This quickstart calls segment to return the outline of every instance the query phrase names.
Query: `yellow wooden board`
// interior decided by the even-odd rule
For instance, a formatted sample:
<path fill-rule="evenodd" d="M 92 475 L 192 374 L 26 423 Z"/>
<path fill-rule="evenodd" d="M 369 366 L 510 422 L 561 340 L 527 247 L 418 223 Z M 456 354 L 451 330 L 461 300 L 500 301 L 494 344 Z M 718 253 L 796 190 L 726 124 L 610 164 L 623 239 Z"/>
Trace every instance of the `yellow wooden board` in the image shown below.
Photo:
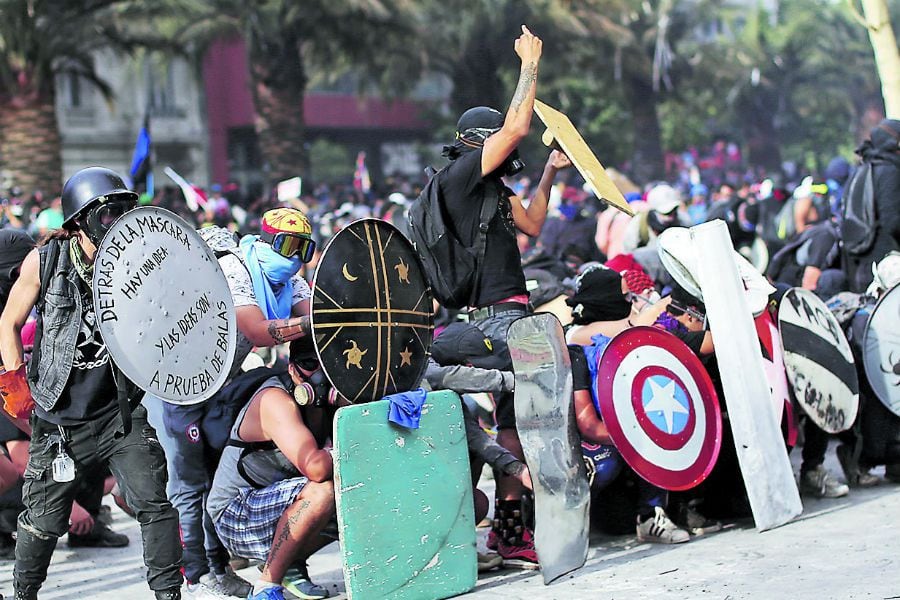
<path fill-rule="evenodd" d="M 570 159 L 596 196 L 629 216 L 634 214 L 624 197 L 607 174 L 602 165 L 567 116 L 563 113 L 536 99 L 533 109 L 547 128 L 541 140 L 548 146 L 558 146 Z"/>

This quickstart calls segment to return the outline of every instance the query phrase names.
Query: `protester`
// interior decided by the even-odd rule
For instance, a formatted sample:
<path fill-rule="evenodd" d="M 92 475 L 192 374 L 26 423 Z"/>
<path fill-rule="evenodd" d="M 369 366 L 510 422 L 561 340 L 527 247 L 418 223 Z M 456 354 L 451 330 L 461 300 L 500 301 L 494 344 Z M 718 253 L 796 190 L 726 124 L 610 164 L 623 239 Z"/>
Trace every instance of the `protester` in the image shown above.
<path fill-rule="evenodd" d="M 667 184 L 660 184 L 655 186 L 648 192 L 645 210 L 637 213 L 629 223 L 624 235 L 623 244 L 623 252 L 633 252 L 636 248 L 647 247 L 655 248 L 657 236 L 669 227 L 681 225 L 688 225 L 685 218 L 680 215 L 681 201 L 678 191 Z"/>
<path fill-rule="evenodd" d="M 534 196 L 526 208 L 522 200 L 502 184 L 501 176 L 514 174 L 521 167 L 516 148 L 529 132 L 532 114 L 542 42 L 524 26 L 514 49 L 522 62 L 519 80 L 506 117 L 493 108 L 478 107 L 467 110 L 458 120 L 456 141 L 444 150 L 451 163 L 436 175 L 449 217 L 456 234 L 466 244 L 471 245 L 478 234 L 479 210 L 473 210 L 489 196 L 498 197 L 499 207 L 488 226 L 486 246 L 480 279 L 473 293 L 469 316 L 490 339 L 505 340 L 509 323 L 527 313 L 528 296 L 516 236 L 516 228 L 532 237 L 539 235 L 546 216 L 550 188 L 558 171 L 572 164 L 565 155 L 555 150 L 551 152 Z M 536 563 L 532 534 L 523 526 L 521 506 L 522 485 L 516 480 L 505 475 L 498 480 L 497 509 L 498 522 L 510 525 L 493 529 L 487 545 L 499 552 L 505 561 L 520 560 L 526 563 Z M 512 397 L 507 393 L 499 396 L 497 412 L 500 444 L 521 458 L 521 451 L 515 426 Z"/>
<path fill-rule="evenodd" d="M 136 206 L 137 197 L 115 172 L 99 167 L 91 167 L 75 173 L 64 185 L 62 200 L 65 219 L 63 228 L 53 232 L 43 247 L 28 253 L 0 321 L 0 349 L 6 371 L 17 371 L 24 377 L 23 351 L 20 331 L 35 304 L 40 306 L 38 332 L 28 372 L 35 404 L 23 500 L 26 507 L 18 519 L 14 586 L 17 600 L 36 599 L 58 539 L 67 529 L 73 498 L 85 475 L 109 465 L 134 510 L 144 537 L 144 555 L 149 586 L 160 600 L 179 600 L 182 577 L 180 571 L 181 549 L 178 537 L 177 513 L 165 496 L 165 456 L 139 402 L 142 393 L 115 367 L 98 333 L 90 288 L 95 251 L 114 219 Z"/>
<path fill-rule="evenodd" d="M 310 582 L 306 568 L 306 559 L 336 538 L 322 533 L 335 515 L 332 456 L 326 444 L 330 438 L 334 407 L 321 397 L 308 401 L 313 389 L 309 381 L 319 366 L 312 339 L 308 336 L 291 342 L 288 375 L 271 377 L 262 384 L 239 414 L 215 475 L 207 506 L 219 537 L 232 554 L 265 562 L 260 578 L 247 598 L 251 600 L 284 600 L 284 582 L 290 568 L 294 571 L 289 590 L 300 598 L 327 598 L 327 590 Z"/>
<path fill-rule="evenodd" d="M 299 272 L 301 266 L 311 258 L 315 245 L 311 238 L 311 226 L 305 215 L 297 209 L 281 208 L 268 211 L 263 215 L 260 235 L 247 235 L 236 245 L 230 231 L 217 227 L 204 228 L 200 233 L 211 247 L 222 255 L 219 260 L 228 282 L 236 310 L 238 330 L 237 350 L 230 371 L 230 377 L 236 375 L 253 347 L 271 347 L 304 334 L 308 327 L 310 288 Z M 166 453 L 169 475 L 168 496 L 178 511 L 184 549 L 184 570 L 187 590 L 197 599 L 246 597 L 252 586 L 230 569 L 228 552 L 223 548 L 204 508 L 220 454 L 209 445 L 209 435 L 218 436 L 207 428 L 221 425 L 207 416 L 218 412 L 217 396 L 203 403 L 190 405 L 175 405 L 147 395 L 144 400 Z"/>

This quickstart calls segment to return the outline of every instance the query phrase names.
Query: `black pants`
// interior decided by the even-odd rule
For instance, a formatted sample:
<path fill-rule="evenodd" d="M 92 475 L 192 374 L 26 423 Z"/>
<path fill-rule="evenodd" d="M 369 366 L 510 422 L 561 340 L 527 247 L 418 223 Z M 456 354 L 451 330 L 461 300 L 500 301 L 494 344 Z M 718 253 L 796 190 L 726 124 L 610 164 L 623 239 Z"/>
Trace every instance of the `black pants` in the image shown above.
<path fill-rule="evenodd" d="M 60 483 L 53 480 L 51 465 L 57 454 L 57 446 L 60 435 L 57 427 L 35 416 L 31 421 L 33 430 L 23 488 L 23 501 L 26 507 L 18 519 L 14 580 L 16 591 L 36 592 L 44 582 L 57 539 L 67 531 L 72 502 L 84 477 L 109 467 L 119 483 L 128 504 L 135 512 L 142 531 L 144 561 L 148 568 L 148 583 L 152 590 L 163 590 L 178 587 L 183 583 L 180 568 L 182 552 L 178 529 L 178 516 L 165 494 L 167 476 L 165 457 L 154 430 L 147 422 L 145 409 L 140 405 L 132 412 L 132 432 L 124 438 L 121 433 L 121 416 L 115 409 L 107 416 L 76 426 L 66 427 L 67 453 L 76 463 L 75 481 Z"/>

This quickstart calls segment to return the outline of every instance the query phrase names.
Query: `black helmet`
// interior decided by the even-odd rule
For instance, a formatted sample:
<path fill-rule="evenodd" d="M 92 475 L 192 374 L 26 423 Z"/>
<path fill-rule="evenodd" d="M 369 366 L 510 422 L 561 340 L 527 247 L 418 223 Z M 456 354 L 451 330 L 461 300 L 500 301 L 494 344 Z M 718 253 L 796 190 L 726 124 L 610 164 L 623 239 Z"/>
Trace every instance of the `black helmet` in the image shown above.
<path fill-rule="evenodd" d="M 61 197 L 64 220 L 63 227 L 72 227 L 75 223 L 75 218 L 84 212 L 86 208 L 102 198 L 116 197 L 125 200 L 130 200 L 136 203 L 138 198 L 137 194 L 127 188 L 122 178 L 112 170 L 102 167 L 88 167 L 77 172 L 68 179 L 63 188 Z"/>
<path fill-rule="evenodd" d="M 457 123 L 457 137 L 467 142 L 471 142 L 480 145 L 491 135 L 500 129 L 504 122 L 504 115 L 497 110 L 483 105 L 469 109 L 462 114 Z"/>

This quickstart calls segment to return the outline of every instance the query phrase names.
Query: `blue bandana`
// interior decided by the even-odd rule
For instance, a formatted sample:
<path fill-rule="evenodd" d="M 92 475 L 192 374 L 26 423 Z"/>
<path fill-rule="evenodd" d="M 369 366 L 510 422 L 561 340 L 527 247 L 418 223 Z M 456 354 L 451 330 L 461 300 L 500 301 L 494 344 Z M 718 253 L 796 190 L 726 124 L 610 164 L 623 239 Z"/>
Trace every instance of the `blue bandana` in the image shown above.
<path fill-rule="evenodd" d="M 240 240 L 240 247 L 245 259 L 245 264 L 250 274 L 257 303 L 267 320 L 289 318 L 291 313 L 293 290 L 289 280 L 301 269 L 302 263 L 298 257 L 287 258 L 275 252 L 269 244 L 257 243 L 258 235 L 247 235 Z"/>

